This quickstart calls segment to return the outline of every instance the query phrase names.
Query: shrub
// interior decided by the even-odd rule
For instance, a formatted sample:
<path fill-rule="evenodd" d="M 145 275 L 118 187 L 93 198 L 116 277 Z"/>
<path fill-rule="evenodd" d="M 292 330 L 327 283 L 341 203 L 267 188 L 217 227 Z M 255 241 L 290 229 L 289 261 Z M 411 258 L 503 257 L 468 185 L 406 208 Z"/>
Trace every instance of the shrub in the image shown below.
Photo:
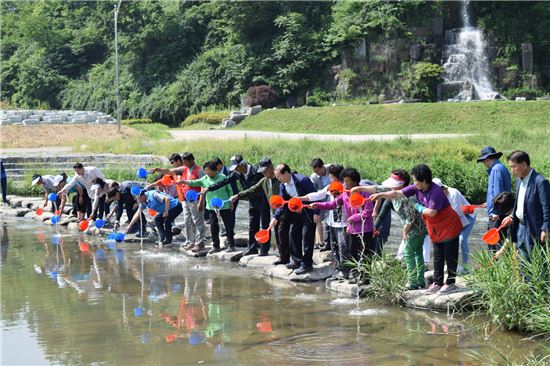
<path fill-rule="evenodd" d="M 312 94 L 307 97 L 306 104 L 308 106 L 316 107 L 325 106 L 329 105 L 331 100 L 333 97 L 333 93 L 319 89 L 314 89 L 316 90 L 313 90 Z"/>
<path fill-rule="evenodd" d="M 441 74 L 443 73 L 444 69 L 439 65 L 427 62 L 421 62 L 414 64 L 410 68 L 408 65 L 404 65 L 404 70 L 401 76 L 403 77 L 403 89 L 411 98 L 419 98 L 423 100 L 434 101 L 436 100 L 436 93 L 437 85 L 441 80 Z"/>
<path fill-rule="evenodd" d="M 517 97 L 524 97 L 530 100 L 532 100 L 536 98 L 544 95 L 544 91 L 540 89 L 529 87 L 519 87 L 517 88 L 512 88 L 505 91 L 504 90 L 504 94 L 507 98 L 511 99 L 515 99 Z"/>
<path fill-rule="evenodd" d="M 550 281 L 548 281 L 548 263 L 550 263 L 550 248 L 546 245 L 536 245 L 531 252 L 529 261 L 520 261 L 518 252 L 514 244 L 509 241 L 505 247 L 504 254 L 496 261 L 487 251 L 482 251 L 474 255 L 472 273 L 466 277 L 469 287 L 478 293 L 476 304 L 480 309 L 485 310 L 492 322 L 507 329 L 531 332 L 544 337 L 550 338 L 550 289 Z"/>
<path fill-rule="evenodd" d="M 361 289 L 361 295 L 371 299 L 379 300 L 386 304 L 396 304 L 401 301 L 407 280 L 406 270 L 403 264 L 389 254 L 384 253 L 382 257 L 375 255 L 369 260 L 359 263 L 353 263 L 356 271 L 358 271 L 362 278 L 369 278 L 369 285 Z"/>
<path fill-rule="evenodd" d="M 270 86 L 266 85 L 261 85 L 257 86 L 252 86 L 247 90 L 248 104 L 249 107 L 260 105 L 264 108 L 270 108 L 275 106 L 279 96 Z"/>
<path fill-rule="evenodd" d="M 122 124 L 125 125 L 129 125 L 146 124 L 150 124 L 154 123 L 151 119 L 147 118 L 137 118 L 135 119 L 126 119 L 121 121 Z"/>
<path fill-rule="evenodd" d="M 181 127 L 186 127 L 190 126 L 194 124 L 203 123 L 211 125 L 216 125 L 220 124 L 223 119 L 229 117 L 228 112 L 201 112 L 201 113 L 189 115 L 181 124 Z"/>

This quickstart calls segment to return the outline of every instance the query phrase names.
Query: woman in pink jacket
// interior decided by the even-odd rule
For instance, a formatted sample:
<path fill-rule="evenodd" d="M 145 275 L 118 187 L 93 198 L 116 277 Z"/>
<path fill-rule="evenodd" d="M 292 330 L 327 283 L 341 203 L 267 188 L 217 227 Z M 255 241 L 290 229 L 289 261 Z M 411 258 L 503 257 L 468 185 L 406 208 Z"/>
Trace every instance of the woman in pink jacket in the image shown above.
<path fill-rule="evenodd" d="M 328 210 L 332 210 L 341 206 L 348 220 L 347 233 L 348 233 L 349 259 L 358 262 L 365 258 L 370 258 L 375 252 L 375 244 L 373 238 L 373 228 L 374 228 L 372 215 L 373 211 L 373 203 L 368 198 L 371 194 L 364 192 L 358 193 L 366 199 L 360 208 L 354 208 L 350 203 L 350 192 L 342 192 L 334 201 L 328 202 L 318 202 L 310 204 L 313 209 Z M 344 182 L 347 189 L 358 186 L 361 179 L 359 172 L 351 167 L 343 170 L 340 176 Z M 349 273 L 349 269 L 343 273 L 346 277 Z"/>

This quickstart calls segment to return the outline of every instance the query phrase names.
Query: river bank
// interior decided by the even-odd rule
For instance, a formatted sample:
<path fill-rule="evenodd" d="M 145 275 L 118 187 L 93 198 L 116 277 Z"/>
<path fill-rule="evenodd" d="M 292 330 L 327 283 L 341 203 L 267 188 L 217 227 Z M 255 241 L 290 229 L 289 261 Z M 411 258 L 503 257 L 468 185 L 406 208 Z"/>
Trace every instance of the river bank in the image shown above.
<path fill-rule="evenodd" d="M 221 252 L 213 254 L 207 254 L 211 246 L 207 245 L 204 251 L 196 253 L 184 250 L 183 255 L 190 257 L 211 259 L 222 262 L 234 262 L 263 276 L 298 283 L 324 282 L 327 289 L 341 296 L 348 297 L 360 297 L 361 289 L 355 284 L 351 284 L 346 280 L 333 279 L 337 271 L 330 265 L 330 252 L 321 252 L 317 248 L 314 252 L 314 271 L 301 275 L 297 275 L 283 265 L 272 265 L 277 259 L 276 250 L 272 250 L 269 256 L 261 257 L 256 255 L 242 256 L 247 240 L 247 233 L 245 224 L 246 202 L 239 206 L 235 239 L 239 250 L 232 253 Z M 447 295 L 427 294 L 425 290 L 405 291 L 402 297 L 401 305 L 412 308 L 445 312 L 466 312 L 474 309 L 474 303 L 475 293 L 467 288 L 463 279 L 460 276 L 457 280 L 459 291 Z M 9 206 L 0 207 L 0 215 L 22 217 L 29 220 L 35 220 L 53 226 L 51 222 L 52 212 L 45 212 L 41 215 L 36 215 L 35 210 L 43 204 L 43 198 L 33 197 L 8 196 Z M 105 242 L 108 230 L 95 228 L 94 223 L 90 222 L 89 228 L 83 232 L 79 230 L 76 218 L 66 215 L 71 210 L 69 205 L 57 226 L 70 232 L 93 236 Z M 126 235 L 125 241 L 139 248 L 161 252 L 165 252 L 168 250 L 155 247 L 153 234 L 145 238 L 138 238 L 133 235 Z M 426 278 L 429 282 L 434 271 L 426 271 Z M 176 236 L 175 243 L 182 244 L 181 237 Z M 386 248 L 394 248 L 395 244 L 390 243 Z M 180 226 L 184 224 L 177 220 L 175 224 Z"/>

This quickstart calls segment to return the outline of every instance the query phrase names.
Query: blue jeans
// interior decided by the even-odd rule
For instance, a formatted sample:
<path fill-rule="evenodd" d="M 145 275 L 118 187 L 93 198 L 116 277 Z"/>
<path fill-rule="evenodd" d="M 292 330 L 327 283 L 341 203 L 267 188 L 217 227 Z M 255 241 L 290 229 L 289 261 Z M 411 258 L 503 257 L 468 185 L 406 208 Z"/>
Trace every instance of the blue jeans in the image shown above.
<path fill-rule="evenodd" d="M 463 265 L 467 264 L 469 256 L 469 236 L 472 230 L 476 220 L 475 217 L 471 217 L 469 214 L 465 217 L 467 217 L 469 224 L 464 227 L 461 232 L 459 238 L 460 248 L 462 255 L 462 261 Z"/>

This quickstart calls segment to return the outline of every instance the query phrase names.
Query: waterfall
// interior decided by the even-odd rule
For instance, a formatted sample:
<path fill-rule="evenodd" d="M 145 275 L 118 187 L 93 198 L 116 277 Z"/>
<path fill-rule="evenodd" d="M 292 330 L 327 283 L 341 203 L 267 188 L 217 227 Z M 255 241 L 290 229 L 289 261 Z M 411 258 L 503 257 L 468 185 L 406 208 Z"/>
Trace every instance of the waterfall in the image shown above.
<path fill-rule="evenodd" d="M 439 98 L 444 100 L 448 99 L 455 100 L 472 100 L 479 99 L 484 100 L 495 99 L 498 94 L 493 88 L 489 76 L 489 62 L 485 51 L 486 45 L 483 34 L 479 29 L 471 25 L 470 18 L 468 11 L 469 5 L 469 1 L 463 1 L 461 5 L 461 16 L 463 24 L 463 28 L 447 31 L 445 36 L 446 40 L 446 44 L 443 54 L 443 67 L 445 71 L 443 76 L 445 81 L 438 90 Z"/>

